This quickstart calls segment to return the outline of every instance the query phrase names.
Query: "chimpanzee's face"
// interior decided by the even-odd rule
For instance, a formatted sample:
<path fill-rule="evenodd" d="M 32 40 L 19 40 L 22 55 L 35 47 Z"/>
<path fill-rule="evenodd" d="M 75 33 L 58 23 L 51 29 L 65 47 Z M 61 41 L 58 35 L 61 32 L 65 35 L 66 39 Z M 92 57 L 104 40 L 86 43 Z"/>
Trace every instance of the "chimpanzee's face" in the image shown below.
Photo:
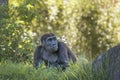
<path fill-rule="evenodd" d="M 58 41 L 55 36 L 50 36 L 52 37 L 48 37 L 45 41 L 44 45 L 46 49 L 52 52 L 54 52 L 58 50 Z"/>

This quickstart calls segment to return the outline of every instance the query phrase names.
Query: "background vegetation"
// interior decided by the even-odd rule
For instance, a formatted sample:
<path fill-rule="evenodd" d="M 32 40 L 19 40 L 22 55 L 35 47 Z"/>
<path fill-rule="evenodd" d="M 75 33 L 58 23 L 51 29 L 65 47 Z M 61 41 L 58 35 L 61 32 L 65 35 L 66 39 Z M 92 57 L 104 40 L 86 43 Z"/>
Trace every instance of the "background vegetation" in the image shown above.
<path fill-rule="evenodd" d="M 18 63 L 20 64 L 16 63 L 18 64 L 9 61 L 2 63 L 1 61 L 0 66 L 0 79 L 3 80 L 106 80 L 105 72 L 102 72 L 101 70 L 101 74 L 98 75 L 97 73 L 96 76 L 92 75 L 91 65 L 89 64 L 86 65 L 86 61 L 84 59 L 80 58 L 81 61 L 76 64 L 77 65 L 72 65 L 65 70 L 67 71 L 63 71 L 60 69 L 56 69 L 51 67 L 47 68 L 43 65 L 38 68 L 37 70 L 30 64 Z"/>
<path fill-rule="evenodd" d="M 9 0 L 6 4 L 0 3 L 0 63 L 0 70 L 2 70 L 1 66 L 2 67 L 6 65 L 6 64 L 2 64 L 9 60 L 13 62 L 23 62 L 28 64 L 32 64 L 33 60 L 33 53 L 36 46 L 40 44 L 40 36 L 45 33 L 51 32 L 56 34 L 58 37 L 58 39 L 63 41 L 67 43 L 67 44 L 73 51 L 77 56 L 84 54 L 86 57 L 86 59 L 91 60 L 95 58 L 100 53 L 105 51 L 111 47 L 116 45 L 119 44 L 120 40 L 120 9 L 120 1 L 118 0 Z M 19 69 L 18 64 L 9 64 L 7 65 L 11 65 L 11 67 L 15 67 L 15 69 Z M 92 79 L 84 79 L 87 80 L 94 80 Z M 26 74 L 29 72 L 28 70 Z M 37 74 L 35 71 L 33 72 Z M 28 67 L 23 66 L 26 68 Z M 24 75 L 24 71 L 23 74 L 21 75 Z M 29 69 L 24 69 L 27 70 Z"/>

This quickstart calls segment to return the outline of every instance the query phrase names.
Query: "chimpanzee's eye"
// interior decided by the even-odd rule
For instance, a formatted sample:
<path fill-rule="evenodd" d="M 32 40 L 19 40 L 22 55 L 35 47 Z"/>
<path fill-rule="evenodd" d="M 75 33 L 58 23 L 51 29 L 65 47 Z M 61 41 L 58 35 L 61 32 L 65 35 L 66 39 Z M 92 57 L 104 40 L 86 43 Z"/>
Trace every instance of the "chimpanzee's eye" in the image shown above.
<path fill-rule="evenodd" d="M 53 40 L 56 40 L 56 37 L 54 37 Z"/>
<path fill-rule="evenodd" d="M 52 38 L 49 38 L 48 41 L 52 41 Z"/>
<path fill-rule="evenodd" d="M 51 37 L 46 40 L 51 42 L 53 39 L 53 41 L 57 40 L 56 37 Z"/>

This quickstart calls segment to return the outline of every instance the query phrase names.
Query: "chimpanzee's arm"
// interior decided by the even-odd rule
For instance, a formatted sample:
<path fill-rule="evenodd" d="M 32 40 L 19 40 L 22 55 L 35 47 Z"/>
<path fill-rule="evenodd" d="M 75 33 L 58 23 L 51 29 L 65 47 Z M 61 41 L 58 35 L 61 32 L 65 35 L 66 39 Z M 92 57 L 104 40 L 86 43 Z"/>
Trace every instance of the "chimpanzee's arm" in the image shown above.
<path fill-rule="evenodd" d="M 69 60 L 67 52 L 67 48 L 63 42 L 59 42 L 58 45 L 59 43 L 59 54 L 58 52 L 59 63 L 60 67 L 62 67 L 64 69 L 68 66 L 69 62 Z"/>
<path fill-rule="evenodd" d="M 34 54 L 34 67 L 36 67 L 37 69 L 37 67 L 42 60 L 42 56 L 41 58 L 42 54 L 41 52 L 42 46 L 38 46 L 35 51 Z"/>
<path fill-rule="evenodd" d="M 67 46 L 68 54 L 69 60 L 70 58 L 73 62 L 74 64 L 77 60 L 76 57 L 68 47 Z"/>

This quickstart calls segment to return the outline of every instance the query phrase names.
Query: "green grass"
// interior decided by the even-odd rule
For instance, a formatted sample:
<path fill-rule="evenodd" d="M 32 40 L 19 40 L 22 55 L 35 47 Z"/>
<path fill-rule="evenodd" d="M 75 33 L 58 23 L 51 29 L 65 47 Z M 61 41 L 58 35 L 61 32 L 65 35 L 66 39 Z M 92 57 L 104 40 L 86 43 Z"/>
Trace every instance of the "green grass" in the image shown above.
<path fill-rule="evenodd" d="M 101 79 L 101 76 L 94 76 L 94 78 L 92 72 L 91 68 L 91 64 L 87 62 L 88 61 L 83 58 L 80 58 L 76 64 L 75 65 L 73 64 L 70 65 L 70 67 L 68 67 L 65 71 L 59 70 L 55 68 L 47 68 L 43 65 L 36 70 L 37 69 L 33 68 L 32 64 L 24 63 L 13 63 L 9 61 L 5 62 L 0 62 L 0 80 L 104 80 L 103 76 Z"/>

